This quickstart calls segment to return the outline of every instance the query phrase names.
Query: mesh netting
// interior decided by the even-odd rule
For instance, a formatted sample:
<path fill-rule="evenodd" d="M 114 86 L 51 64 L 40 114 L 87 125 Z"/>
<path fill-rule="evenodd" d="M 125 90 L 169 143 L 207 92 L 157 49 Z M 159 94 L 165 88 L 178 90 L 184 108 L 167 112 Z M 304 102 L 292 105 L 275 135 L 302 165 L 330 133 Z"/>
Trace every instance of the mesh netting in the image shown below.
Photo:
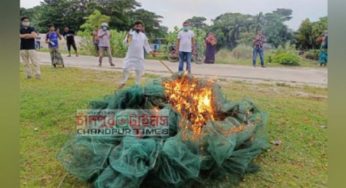
<path fill-rule="evenodd" d="M 252 161 L 268 147 L 265 132 L 266 114 L 262 112 L 249 100 L 235 102 L 227 100 L 222 93 L 219 85 L 213 83 L 213 102 L 218 119 L 206 122 L 198 139 L 193 139 L 193 132 L 188 129 L 183 129 L 181 125 L 183 123 L 181 115 L 174 109 L 167 99 L 163 82 L 180 78 L 176 75 L 171 78 L 166 78 L 162 80 L 154 80 L 148 83 L 143 87 L 134 86 L 117 92 L 113 95 L 107 97 L 102 101 L 95 101 L 90 103 L 90 109 L 96 110 L 119 109 L 149 109 L 156 108 L 169 110 L 169 136 L 144 137 L 128 136 L 75 136 L 64 146 L 58 155 L 58 159 L 69 173 L 84 181 L 91 182 L 95 188 L 168 187 L 192 187 L 196 184 L 200 187 L 211 179 L 228 176 L 228 181 L 236 185 L 246 173 L 255 172 L 259 169 Z"/>

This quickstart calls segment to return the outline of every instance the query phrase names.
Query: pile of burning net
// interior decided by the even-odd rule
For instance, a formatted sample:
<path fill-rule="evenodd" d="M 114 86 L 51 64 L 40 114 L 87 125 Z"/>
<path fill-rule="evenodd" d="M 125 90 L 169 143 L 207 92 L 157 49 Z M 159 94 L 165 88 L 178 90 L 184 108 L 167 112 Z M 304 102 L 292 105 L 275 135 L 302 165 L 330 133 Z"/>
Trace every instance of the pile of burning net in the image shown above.
<path fill-rule="evenodd" d="M 58 155 L 58 159 L 69 173 L 84 181 L 91 182 L 95 188 L 118 188 L 146 187 L 150 188 L 175 187 L 211 187 L 210 183 L 220 178 L 222 182 L 226 181 L 230 184 L 235 185 L 243 178 L 246 173 L 254 172 L 259 168 L 252 162 L 267 146 L 264 130 L 266 115 L 259 110 L 252 102 L 246 100 L 239 102 L 228 101 L 222 93 L 220 86 L 210 81 L 198 79 L 185 75 L 175 75 L 170 78 L 151 81 L 143 87 L 133 87 L 116 92 L 114 95 L 106 97 L 104 101 L 97 101 L 90 104 L 92 110 L 124 110 L 125 114 L 127 109 L 154 109 L 158 111 L 165 110 L 169 112 L 168 116 L 169 136 L 130 136 L 74 136 L 62 149 Z"/>

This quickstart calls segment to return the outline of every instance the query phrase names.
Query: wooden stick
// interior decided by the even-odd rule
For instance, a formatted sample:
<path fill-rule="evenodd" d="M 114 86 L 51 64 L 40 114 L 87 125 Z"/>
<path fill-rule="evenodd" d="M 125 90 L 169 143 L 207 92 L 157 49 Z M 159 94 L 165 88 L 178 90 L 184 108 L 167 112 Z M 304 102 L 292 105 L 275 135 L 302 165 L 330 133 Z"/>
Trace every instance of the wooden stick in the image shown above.
<path fill-rule="evenodd" d="M 160 63 L 168 69 L 170 73 L 174 74 L 174 72 L 161 60 L 159 60 Z"/>
<path fill-rule="evenodd" d="M 59 188 L 61 187 L 64 181 L 68 174 L 66 172 L 59 184 L 58 187 Z"/>

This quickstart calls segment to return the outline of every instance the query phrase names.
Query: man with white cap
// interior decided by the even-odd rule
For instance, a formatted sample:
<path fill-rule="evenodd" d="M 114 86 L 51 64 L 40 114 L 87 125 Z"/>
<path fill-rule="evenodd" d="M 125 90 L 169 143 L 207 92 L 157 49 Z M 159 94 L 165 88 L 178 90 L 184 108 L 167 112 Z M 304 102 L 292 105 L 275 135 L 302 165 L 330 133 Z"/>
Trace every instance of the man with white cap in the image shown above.
<path fill-rule="evenodd" d="M 109 62 L 111 66 L 115 66 L 114 65 L 112 61 L 111 45 L 110 44 L 111 34 L 109 30 L 108 29 L 109 27 L 107 23 L 102 23 L 97 35 L 99 40 L 98 42 L 99 50 L 99 66 L 102 66 L 102 60 L 105 52 L 107 52 L 108 58 L 109 58 Z"/>
<path fill-rule="evenodd" d="M 144 72 L 144 48 L 147 53 L 151 53 L 154 57 L 155 55 L 149 45 L 147 36 L 143 33 L 143 29 L 144 25 L 142 21 L 136 21 L 134 25 L 134 31 L 132 30 L 129 32 L 124 41 L 124 43 L 128 46 L 128 50 L 124 61 L 123 72 L 123 80 L 121 81 L 121 85 L 118 87 L 120 88 L 124 87 L 129 77 L 129 72 L 130 70 L 134 70 L 136 74 L 136 85 L 140 85 L 141 78 Z"/>

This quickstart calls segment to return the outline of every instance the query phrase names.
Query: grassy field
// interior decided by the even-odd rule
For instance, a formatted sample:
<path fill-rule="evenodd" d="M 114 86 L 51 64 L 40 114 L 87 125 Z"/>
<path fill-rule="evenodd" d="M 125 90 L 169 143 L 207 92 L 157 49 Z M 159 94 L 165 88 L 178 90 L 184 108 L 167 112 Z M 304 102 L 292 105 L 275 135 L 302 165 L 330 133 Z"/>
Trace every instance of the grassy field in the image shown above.
<path fill-rule="evenodd" d="M 239 100 L 245 97 L 250 98 L 262 109 L 269 113 L 268 133 L 270 141 L 281 141 L 281 145 L 272 145 L 270 149 L 255 160 L 262 167 L 260 172 L 246 176 L 240 187 L 322 187 L 326 187 L 328 162 L 327 161 L 327 89 L 307 87 L 295 87 L 282 85 L 256 84 L 245 83 L 237 81 L 228 82 L 220 81 L 226 95 L 232 100 Z M 49 66 L 42 66 L 42 80 L 26 80 L 22 68 L 20 76 L 21 83 L 20 124 L 21 128 L 20 137 L 21 147 L 20 154 L 21 158 L 20 162 L 21 168 L 20 174 L 21 182 L 21 187 L 48 187 L 81 188 L 90 186 L 81 182 L 66 173 L 55 158 L 59 150 L 75 130 L 74 116 L 77 109 L 83 109 L 87 107 L 89 101 L 102 98 L 106 95 L 112 94 L 120 78 L 120 74 L 112 72 L 101 72 L 71 68 L 61 69 L 54 69 Z M 215 182 L 215 187 L 229 187 L 226 180 L 222 182 Z M 156 76 L 145 75 L 146 80 Z"/>

